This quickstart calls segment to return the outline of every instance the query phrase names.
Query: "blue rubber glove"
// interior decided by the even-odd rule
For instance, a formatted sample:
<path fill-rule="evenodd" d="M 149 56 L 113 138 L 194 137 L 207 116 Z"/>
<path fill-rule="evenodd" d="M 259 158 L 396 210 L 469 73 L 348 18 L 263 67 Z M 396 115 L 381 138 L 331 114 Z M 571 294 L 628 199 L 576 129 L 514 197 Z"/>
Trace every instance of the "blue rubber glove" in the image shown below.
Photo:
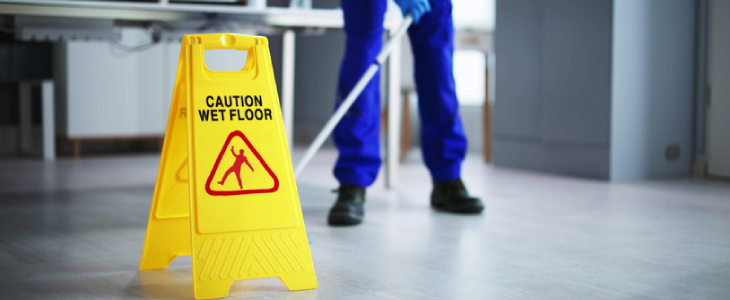
<path fill-rule="evenodd" d="M 405 16 L 410 13 L 412 16 L 414 24 L 417 24 L 423 15 L 431 11 L 431 7 L 428 0 L 393 0 L 400 8 L 402 12 L 403 16 Z"/>

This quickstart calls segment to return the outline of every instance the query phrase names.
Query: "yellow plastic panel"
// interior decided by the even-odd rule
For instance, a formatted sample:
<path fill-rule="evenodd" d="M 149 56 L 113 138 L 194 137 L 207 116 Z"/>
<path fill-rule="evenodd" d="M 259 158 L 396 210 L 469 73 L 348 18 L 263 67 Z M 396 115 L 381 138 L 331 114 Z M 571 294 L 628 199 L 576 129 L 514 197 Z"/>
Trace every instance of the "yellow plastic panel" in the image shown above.
<path fill-rule="evenodd" d="M 233 280 L 269 277 L 279 277 L 290 290 L 312 289 L 317 286 L 284 131 L 268 46 L 267 38 L 229 34 L 185 35 L 183 41 L 174 98 L 150 218 L 141 267 L 146 269 L 163 265 L 148 263 L 149 252 L 168 259 L 166 266 L 179 252 L 171 252 L 166 242 L 177 245 L 181 241 L 187 243 L 187 253 L 192 253 L 194 293 L 197 299 L 225 298 Z M 240 71 L 211 71 L 204 65 L 203 50 L 228 49 L 248 50 L 247 65 Z M 186 239 L 180 235 L 181 227 L 172 223 L 163 227 L 160 221 L 186 220 Z M 187 139 L 179 138 L 182 126 Z M 187 150 L 178 143 L 187 140 Z M 186 117 L 172 120 L 177 113 Z M 188 211 L 181 207 L 181 203 L 188 204 Z M 180 189 L 189 191 L 184 197 Z"/>
<path fill-rule="evenodd" d="M 280 184 L 279 177 L 286 178 L 288 151 L 285 147 L 281 121 L 278 117 L 278 98 L 267 78 L 272 75 L 266 65 L 268 46 L 260 44 L 252 47 L 254 66 L 250 71 L 226 72 L 213 72 L 204 67 L 203 45 L 192 45 L 191 78 L 194 83 L 189 109 L 193 115 L 189 121 L 192 153 L 195 163 L 191 165 L 195 180 L 194 186 L 197 229 L 199 233 L 214 233 L 289 227 L 297 227 L 297 200 L 291 184 Z M 243 181 L 243 187 L 239 189 L 238 176 Z M 259 38 L 261 44 L 267 39 Z"/>
<path fill-rule="evenodd" d="M 187 150 L 187 101 L 184 63 L 185 53 L 181 52 L 180 55 L 173 94 L 163 147 L 147 230 L 140 266 L 140 270 L 165 268 L 178 256 L 191 255 L 190 225 L 189 178 Z"/>

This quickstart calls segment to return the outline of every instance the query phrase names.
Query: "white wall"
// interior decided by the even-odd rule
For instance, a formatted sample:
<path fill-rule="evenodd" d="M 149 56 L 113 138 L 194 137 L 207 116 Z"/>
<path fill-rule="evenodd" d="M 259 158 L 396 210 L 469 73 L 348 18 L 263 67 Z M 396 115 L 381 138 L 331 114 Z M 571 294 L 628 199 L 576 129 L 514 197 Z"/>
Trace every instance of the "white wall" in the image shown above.
<path fill-rule="evenodd" d="M 614 0 L 613 54 L 611 109 L 611 179 L 626 179 L 687 174 L 691 164 L 694 84 L 694 73 L 695 1 L 688 0 Z M 669 145 L 679 146 L 680 152 L 678 159 L 670 160 L 664 155 Z"/>
<path fill-rule="evenodd" d="M 692 148 L 694 67 L 695 2 L 691 0 L 612 0 L 594 1 L 572 0 L 499 0 L 497 4 L 497 20 L 495 41 L 497 60 L 496 94 L 494 116 L 493 152 L 495 165 L 522 168 L 576 176 L 609 179 L 626 179 L 689 174 Z M 681 152 L 677 160 L 667 160 L 665 153 L 668 145 L 677 145 Z"/>
<path fill-rule="evenodd" d="M 612 2 L 608 0 L 596 1 L 570 0 L 498 0 L 497 5 L 497 21 L 495 35 L 496 65 L 495 104 L 493 115 L 493 160 L 495 165 L 544 171 L 562 174 L 598 178 L 608 178 L 610 117 L 611 19 Z"/>
<path fill-rule="evenodd" d="M 711 102 L 708 107 L 707 120 L 707 148 L 708 154 L 707 169 L 708 175 L 730 177 L 730 1 L 724 0 L 710 0 L 709 50 L 708 73 L 711 90 L 710 95 Z"/>
<path fill-rule="evenodd" d="M 295 143 L 308 145 L 314 138 L 331 116 L 334 110 L 335 97 L 338 78 L 339 66 L 344 53 L 345 43 L 345 34 L 341 31 L 329 31 L 323 35 L 313 36 L 298 35 L 296 39 L 296 59 L 294 99 L 294 135 Z M 279 72 L 275 68 L 275 73 Z"/>

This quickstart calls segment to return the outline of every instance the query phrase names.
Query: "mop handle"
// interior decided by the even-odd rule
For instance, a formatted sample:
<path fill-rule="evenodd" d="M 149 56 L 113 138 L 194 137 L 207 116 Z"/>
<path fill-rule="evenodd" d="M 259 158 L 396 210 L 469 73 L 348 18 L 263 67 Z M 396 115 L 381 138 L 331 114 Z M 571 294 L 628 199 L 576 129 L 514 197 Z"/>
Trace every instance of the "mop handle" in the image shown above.
<path fill-rule="evenodd" d="M 311 160 L 338 123 L 349 109 L 368 83 L 377 72 L 381 64 L 383 64 L 392 51 L 394 46 L 401 38 L 412 22 L 412 17 L 409 13 L 404 19 L 399 27 L 385 45 L 377 57 L 375 62 L 370 66 L 326 124 L 309 147 L 293 173 L 296 180 Z M 389 101 L 395 101 L 394 98 Z"/>

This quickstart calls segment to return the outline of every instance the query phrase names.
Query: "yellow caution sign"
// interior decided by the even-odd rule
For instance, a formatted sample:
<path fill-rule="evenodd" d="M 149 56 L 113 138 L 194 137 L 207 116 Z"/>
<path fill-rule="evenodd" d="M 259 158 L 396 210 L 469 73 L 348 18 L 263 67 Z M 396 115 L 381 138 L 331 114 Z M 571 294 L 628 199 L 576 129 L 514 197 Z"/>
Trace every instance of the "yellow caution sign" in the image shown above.
<path fill-rule="evenodd" d="M 185 35 L 183 41 L 163 149 L 140 266 L 141 270 L 164 268 L 177 256 L 192 254 L 194 298 L 205 299 L 226 297 L 232 281 L 266 277 L 279 277 L 290 290 L 314 289 L 317 285 L 284 131 L 266 37 L 225 34 Z M 235 49 L 248 51 L 246 66 L 240 71 L 211 71 L 204 65 L 204 49 Z"/>

